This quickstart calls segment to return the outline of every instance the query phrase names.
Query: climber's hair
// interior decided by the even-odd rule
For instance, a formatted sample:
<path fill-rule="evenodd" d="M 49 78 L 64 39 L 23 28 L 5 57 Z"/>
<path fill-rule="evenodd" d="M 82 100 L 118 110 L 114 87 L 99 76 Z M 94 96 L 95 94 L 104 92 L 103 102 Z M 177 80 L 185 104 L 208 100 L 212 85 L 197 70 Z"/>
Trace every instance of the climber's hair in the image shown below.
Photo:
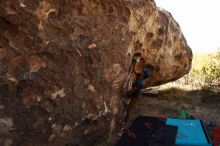
<path fill-rule="evenodd" d="M 132 62 L 136 62 L 137 58 L 140 57 L 141 57 L 141 53 L 140 52 L 136 52 L 136 54 L 135 52 L 132 58 Z"/>

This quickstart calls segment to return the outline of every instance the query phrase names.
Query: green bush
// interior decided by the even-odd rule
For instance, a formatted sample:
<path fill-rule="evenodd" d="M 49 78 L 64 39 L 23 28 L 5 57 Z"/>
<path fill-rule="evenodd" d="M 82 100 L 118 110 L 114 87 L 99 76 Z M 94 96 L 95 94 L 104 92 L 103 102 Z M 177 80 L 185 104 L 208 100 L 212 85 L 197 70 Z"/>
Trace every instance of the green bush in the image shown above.
<path fill-rule="evenodd" d="M 210 57 L 210 59 L 207 63 L 207 64 L 202 67 L 201 77 L 203 77 L 205 83 L 212 86 L 213 85 L 219 85 L 220 77 L 220 54 L 219 52 L 215 55 Z"/>
<path fill-rule="evenodd" d="M 192 66 L 190 73 L 183 77 L 185 85 L 186 84 L 196 84 L 200 86 L 218 86 L 220 82 L 220 52 L 216 52 L 218 53 L 202 54 L 195 54 L 193 59 Z"/>

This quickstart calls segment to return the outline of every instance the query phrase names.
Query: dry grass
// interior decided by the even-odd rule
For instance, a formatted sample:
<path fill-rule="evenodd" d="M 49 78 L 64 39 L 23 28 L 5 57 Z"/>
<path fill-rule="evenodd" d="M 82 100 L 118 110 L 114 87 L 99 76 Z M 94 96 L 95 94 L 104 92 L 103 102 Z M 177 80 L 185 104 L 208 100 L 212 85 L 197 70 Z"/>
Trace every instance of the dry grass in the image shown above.
<path fill-rule="evenodd" d="M 189 92 L 185 90 L 177 88 L 169 88 L 167 89 L 161 90 L 160 93 L 160 99 L 171 101 L 176 101 L 181 103 L 182 102 L 187 103 L 191 103 L 192 101 L 188 96 Z"/>

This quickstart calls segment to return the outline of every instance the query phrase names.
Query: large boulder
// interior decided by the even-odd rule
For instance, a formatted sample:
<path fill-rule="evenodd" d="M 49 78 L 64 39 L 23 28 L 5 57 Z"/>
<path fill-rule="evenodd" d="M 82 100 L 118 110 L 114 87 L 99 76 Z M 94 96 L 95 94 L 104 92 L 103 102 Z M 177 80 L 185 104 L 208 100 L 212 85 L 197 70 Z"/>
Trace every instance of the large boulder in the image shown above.
<path fill-rule="evenodd" d="M 64 145 L 68 143 L 72 143 L 86 145 L 91 145 L 99 138 L 105 136 L 109 137 L 114 130 L 120 123 L 124 115 L 126 106 L 123 102 L 123 97 L 124 87 L 129 79 L 129 70 L 133 54 L 140 52 L 145 64 L 150 64 L 154 69 L 151 77 L 145 81 L 145 86 L 152 86 L 162 84 L 179 78 L 185 74 L 190 70 L 192 55 L 191 51 L 187 44 L 178 24 L 167 11 L 157 9 L 154 1 L 150 0 L 104 0 L 106 1 L 96 0 L 6 0 L 0 2 L 0 107 L 0 116 L 10 120 L 12 126 L 8 130 L 6 126 L 7 135 L 1 134 L 5 139 L 16 145 L 30 146 L 33 145 L 41 146 L 46 145 Z"/>

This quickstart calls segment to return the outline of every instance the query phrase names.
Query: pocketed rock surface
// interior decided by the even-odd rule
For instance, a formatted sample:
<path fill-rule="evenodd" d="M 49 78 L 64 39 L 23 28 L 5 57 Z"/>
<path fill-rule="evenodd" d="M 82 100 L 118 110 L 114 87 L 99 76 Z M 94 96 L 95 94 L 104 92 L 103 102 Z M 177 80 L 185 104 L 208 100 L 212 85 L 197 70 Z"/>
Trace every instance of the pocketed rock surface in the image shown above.
<path fill-rule="evenodd" d="M 185 74 L 190 70 L 192 56 L 191 50 L 188 46 L 177 22 L 172 18 L 171 14 L 156 7 L 155 2 L 151 0 L 103 0 L 23 0 L 1 0 L 0 5 L 0 118 L 0 145 L 9 146 L 9 145 L 36 146 L 61 146 L 69 143 L 74 144 L 78 144 L 83 146 L 92 145 L 104 136 L 110 137 L 116 127 L 120 124 L 126 108 L 123 102 L 123 90 L 128 74 L 132 55 L 137 52 L 140 52 L 145 64 L 150 64 L 154 67 L 153 76 L 145 82 L 147 87 L 162 84 L 179 78 Z"/>

